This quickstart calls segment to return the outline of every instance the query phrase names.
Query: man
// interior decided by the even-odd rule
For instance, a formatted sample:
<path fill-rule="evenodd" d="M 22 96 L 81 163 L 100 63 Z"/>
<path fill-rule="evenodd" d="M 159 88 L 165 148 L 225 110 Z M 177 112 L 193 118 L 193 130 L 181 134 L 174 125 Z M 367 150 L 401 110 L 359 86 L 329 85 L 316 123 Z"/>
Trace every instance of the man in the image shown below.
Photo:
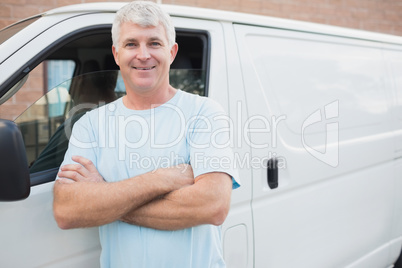
<path fill-rule="evenodd" d="M 175 42 L 175 32 L 169 16 L 161 10 L 157 4 L 151 2 L 135 1 L 118 10 L 112 29 L 114 61 L 119 65 L 126 89 L 127 96 L 86 114 L 75 124 L 68 149 L 54 188 L 54 216 L 62 229 L 99 226 L 102 249 L 101 267 L 225 267 L 222 256 L 220 227 L 229 211 L 231 189 L 237 187 L 236 174 L 230 163 L 233 163 L 233 154 L 227 145 L 229 140 L 228 125 L 225 120 L 216 120 L 224 115 L 219 105 L 209 99 L 186 93 L 169 86 L 169 69 L 178 51 L 178 46 Z M 210 159 L 223 160 L 221 165 Z"/>

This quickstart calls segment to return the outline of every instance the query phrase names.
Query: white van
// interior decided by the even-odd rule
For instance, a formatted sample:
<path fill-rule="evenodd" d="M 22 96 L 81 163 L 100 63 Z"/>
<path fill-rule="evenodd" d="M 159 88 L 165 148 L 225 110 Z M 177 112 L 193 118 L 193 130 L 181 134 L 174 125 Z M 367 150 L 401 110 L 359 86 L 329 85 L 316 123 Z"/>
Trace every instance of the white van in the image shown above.
<path fill-rule="evenodd" d="M 233 135 L 232 143 L 243 186 L 233 192 L 231 210 L 222 228 L 224 256 L 228 267 L 364 267 L 402 267 L 399 258 L 402 242 L 402 183 L 402 38 L 393 36 L 259 16 L 187 7 L 163 5 L 173 17 L 180 51 L 171 69 L 172 86 L 217 100 L 230 113 Z M 97 102 L 106 101 L 103 87 L 112 78 L 116 97 L 124 94 L 118 70 L 112 59 L 110 31 L 115 12 L 125 3 L 97 3 L 70 6 L 56 9 L 20 22 L 0 31 L 0 148 L 0 201 L 0 259 L 0 267 L 98 267 L 100 248 L 97 228 L 81 229 L 64 231 L 58 228 L 52 214 L 52 191 L 54 180 L 68 141 L 63 126 L 74 123 L 75 115 L 95 107 Z M 92 99 L 81 100 L 90 84 L 99 91 L 91 93 Z"/>

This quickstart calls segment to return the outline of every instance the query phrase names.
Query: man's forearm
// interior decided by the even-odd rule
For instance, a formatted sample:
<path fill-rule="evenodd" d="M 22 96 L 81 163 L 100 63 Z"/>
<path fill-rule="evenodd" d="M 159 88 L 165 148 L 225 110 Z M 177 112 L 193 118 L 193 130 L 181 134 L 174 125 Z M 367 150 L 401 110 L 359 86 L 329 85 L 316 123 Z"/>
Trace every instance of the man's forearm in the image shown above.
<path fill-rule="evenodd" d="M 117 220 L 130 211 L 139 207 L 160 195 L 167 193 L 172 190 L 162 183 L 159 183 L 154 173 L 147 173 L 145 174 L 118 182 L 110 183 L 105 182 L 101 183 L 89 182 L 61 183 L 56 181 L 54 189 L 54 214 L 57 222 L 60 228 L 65 229 L 84 227 L 100 226 Z"/>
<path fill-rule="evenodd" d="M 200 179 L 194 185 L 177 190 L 170 193 L 159 199 L 156 199 L 139 208 L 132 210 L 120 219 L 123 221 L 132 224 L 162 230 L 175 230 L 182 229 L 204 224 L 211 224 L 218 225 L 222 224 L 227 215 L 230 205 L 231 188 L 232 186 L 230 176 L 224 173 L 217 172 L 202 175 L 206 177 Z"/>

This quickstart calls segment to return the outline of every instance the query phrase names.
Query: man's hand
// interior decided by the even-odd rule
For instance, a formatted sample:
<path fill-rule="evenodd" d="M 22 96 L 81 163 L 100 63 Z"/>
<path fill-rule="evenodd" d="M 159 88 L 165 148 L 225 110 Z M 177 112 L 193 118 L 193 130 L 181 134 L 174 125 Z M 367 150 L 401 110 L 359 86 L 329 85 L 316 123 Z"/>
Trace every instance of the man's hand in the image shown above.
<path fill-rule="evenodd" d="M 79 164 L 71 164 L 62 166 L 58 174 L 59 178 L 59 182 L 63 183 L 86 182 L 105 182 L 103 178 L 99 173 L 92 161 L 80 156 L 72 156 L 72 160 Z"/>

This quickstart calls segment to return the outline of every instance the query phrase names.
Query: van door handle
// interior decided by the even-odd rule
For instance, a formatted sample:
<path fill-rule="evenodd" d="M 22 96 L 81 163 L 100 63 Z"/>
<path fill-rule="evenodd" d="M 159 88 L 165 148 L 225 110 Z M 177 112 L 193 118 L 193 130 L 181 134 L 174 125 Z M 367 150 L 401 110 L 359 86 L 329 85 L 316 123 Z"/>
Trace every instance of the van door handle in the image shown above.
<path fill-rule="evenodd" d="M 274 189 L 278 187 L 278 160 L 275 158 L 270 158 L 267 163 L 267 178 L 268 186 L 271 188 L 269 189 Z"/>

